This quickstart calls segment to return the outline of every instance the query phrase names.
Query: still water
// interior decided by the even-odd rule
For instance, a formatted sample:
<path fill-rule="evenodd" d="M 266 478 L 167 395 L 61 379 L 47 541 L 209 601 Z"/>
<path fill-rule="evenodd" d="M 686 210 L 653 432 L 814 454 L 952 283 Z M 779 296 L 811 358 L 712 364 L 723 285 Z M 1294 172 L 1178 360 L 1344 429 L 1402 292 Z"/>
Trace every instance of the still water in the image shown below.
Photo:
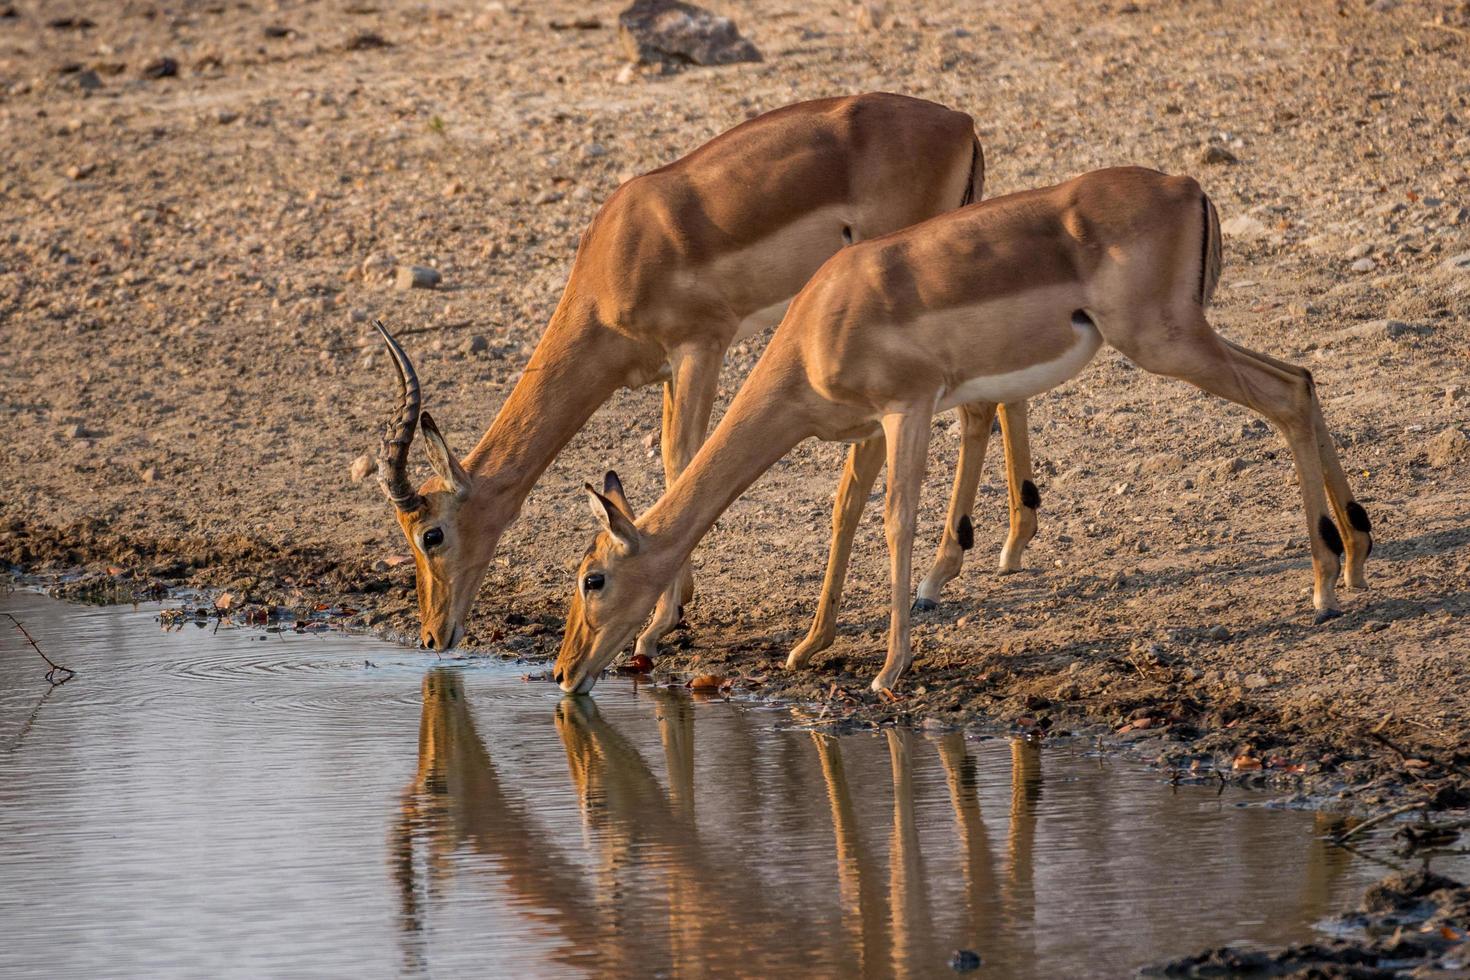
<path fill-rule="evenodd" d="M 1222 942 L 1277 943 L 1312 938 L 1314 923 L 1355 899 L 1385 869 L 1316 840 L 1331 818 L 1265 808 L 1263 795 L 1164 785 L 1156 773 L 1074 747 L 894 731 L 834 738 L 794 729 L 792 714 L 604 681 L 593 698 L 563 698 L 551 684 L 521 681 L 525 667 L 494 662 L 453 663 L 365 638 L 239 630 L 163 632 L 154 619 L 161 607 L 86 608 L 17 592 L 0 599 L 77 678 L 47 694 L 43 665 L 5 619 L 0 630 L 0 975 L 49 977 L 734 976 L 954 976 L 947 964 L 957 948 L 980 952 L 985 977 L 1126 977 L 1140 964 Z"/>

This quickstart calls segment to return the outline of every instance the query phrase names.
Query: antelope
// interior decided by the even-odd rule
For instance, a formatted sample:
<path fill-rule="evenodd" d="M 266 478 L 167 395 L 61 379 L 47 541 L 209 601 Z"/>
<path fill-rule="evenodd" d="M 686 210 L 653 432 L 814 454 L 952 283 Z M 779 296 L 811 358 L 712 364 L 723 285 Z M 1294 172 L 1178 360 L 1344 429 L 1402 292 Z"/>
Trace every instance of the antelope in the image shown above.
<path fill-rule="evenodd" d="M 724 353 L 732 344 L 777 322 L 785 306 L 820 264 L 846 244 L 873 238 L 978 199 L 983 188 L 984 159 L 971 117 L 933 103 L 887 93 L 800 102 L 762 115 L 727 132 L 674 163 L 623 184 L 600 209 L 581 239 L 563 295 L 533 355 L 494 421 L 469 456 L 459 461 L 422 403 L 419 381 L 403 348 L 378 324 L 396 370 L 400 396 L 378 454 L 378 476 L 414 556 L 423 646 L 445 650 L 464 638 L 464 621 L 502 536 L 543 471 L 614 391 L 663 381 L 662 458 L 667 484 L 684 469 L 705 437 Z M 967 423 L 949 528 L 937 556 L 928 602 L 956 571 L 972 536 L 969 513 L 989 422 L 979 427 Z M 1002 557 L 1002 570 L 1014 570 L 1035 528 L 1035 491 L 1024 441 L 1025 405 L 1001 408 L 1012 478 L 1011 529 Z M 693 594 L 688 568 L 674 578 L 636 649 L 651 658 Z M 407 456 L 419 423 L 434 476 L 416 489 L 407 475 Z M 804 655 L 831 641 L 837 599 L 824 594 Z M 854 469 L 882 456 L 882 445 L 854 455 Z M 832 564 L 845 566 L 848 542 L 834 538 Z"/>
<path fill-rule="evenodd" d="M 886 661 L 871 687 L 889 693 L 911 661 L 909 594 L 916 509 L 934 413 L 959 405 L 1021 401 L 1041 393 L 1077 375 L 1105 342 L 1151 373 L 1179 378 L 1266 416 L 1285 435 L 1294 459 L 1308 526 L 1314 574 L 1313 603 L 1319 623 L 1342 613 L 1334 590 L 1345 546 L 1337 524 L 1348 530 L 1346 580 L 1349 587 L 1365 587 L 1364 563 L 1372 544 L 1369 516 L 1353 497 L 1327 430 L 1309 371 L 1235 344 L 1214 332 L 1204 312 L 1221 275 L 1221 240 L 1216 209 L 1195 181 L 1138 167 L 1091 172 L 1055 186 L 991 199 L 837 252 L 799 293 L 713 434 L 660 500 L 638 519 L 613 472 L 600 492 L 587 483 L 588 501 L 602 529 L 580 563 L 554 676 L 564 691 L 585 693 L 651 610 L 654 600 L 717 518 L 758 477 L 803 439 L 866 440 L 883 435 L 888 471 L 884 518 L 890 560 L 891 608 Z"/>

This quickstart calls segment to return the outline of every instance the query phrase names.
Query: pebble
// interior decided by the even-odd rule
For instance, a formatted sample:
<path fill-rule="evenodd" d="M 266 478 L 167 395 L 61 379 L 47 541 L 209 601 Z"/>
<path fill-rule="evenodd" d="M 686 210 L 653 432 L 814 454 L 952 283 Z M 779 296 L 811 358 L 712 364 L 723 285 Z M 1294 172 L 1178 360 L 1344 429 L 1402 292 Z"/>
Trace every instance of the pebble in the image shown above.
<path fill-rule="evenodd" d="M 461 352 L 468 354 L 479 354 L 484 352 L 489 348 L 488 340 L 482 335 L 473 335 L 465 340 L 461 345 Z"/>
<path fill-rule="evenodd" d="M 370 474 L 376 467 L 375 461 L 370 454 L 365 453 L 353 460 L 350 469 L 351 478 L 354 483 L 360 482 Z"/>
<path fill-rule="evenodd" d="M 1224 625 L 1216 625 L 1209 630 L 1206 634 L 1207 638 L 1216 641 L 1224 641 L 1230 639 L 1232 634 Z"/>
<path fill-rule="evenodd" d="M 1355 260 L 1370 255 L 1374 250 L 1375 246 L 1371 243 L 1364 242 L 1355 245 L 1347 251 L 1345 258 L 1349 260 Z"/>
<path fill-rule="evenodd" d="M 1253 673 L 1248 675 L 1244 679 L 1244 686 L 1249 689 L 1259 689 L 1270 685 L 1271 682 L 1263 675 L 1258 673 Z"/>
<path fill-rule="evenodd" d="M 1462 385 L 1450 385 L 1445 390 L 1445 404 L 1447 408 L 1453 409 L 1457 403 L 1463 400 L 1470 399 L 1470 390 Z"/>
<path fill-rule="evenodd" d="M 1373 271 L 1376 267 L 1376 262 L 1371 258 L 1365 257 L 1352 262 L 1350 266 L 1350 270 L 1355 273 L 1361 274 Z"/>
<path fill-rule="evenodd" d="M 85 91 L 93 91 L 100 90 L 103 86 L 103 82 L 96 71 L 88 69 L 77 73 L 73 79 L 73 84 Z"/>
<path fill-rule="evenodd" d="M 1446 271 L 1470 273 L 1470 252 L 1464 252 L 1451 257 L 1445 260 L 1441 263 L 1441 267 Z"/>
<path fill-rule="evenodd" d="M 170 57 L 164 56 L 148 62 L 142 69 L 141 73 L 142 77 L 150 79 L 159 79 L 177 76 L 179 67 L 177 61 Z"/>
<path fill-rule="evenodd" d="M 406 290 L 415 288 L 430 289 L 437 287 L 443 281 L 439 271 L 429 267 L 413 265 L 398 266 L 396 271 L 394 284 L 397 289 Z"/>
<path fill-rule="evenodd" d="M 158 472 L 156 467 L 150 466 L 143 469 L 140 474 L 141 479 L 146 483 L 154 483 L 158 478 Z"/>
<path fill-rule="evenodd" d="M 964 972 L 977 969 L 981 966 L 982 960 L 979 954 L 971 950 L 962 949 L 954 951 L 949 964 L 951 969 L 957 972 Z"/>
<path fill-rule="evenodd" d="M 1453 426 L 1445 429 L 1432 439 L 1427 446 L 1428 463 L 1435 468 L 1446 468 L 1456 463 L 1463 458 L 1470 455 L 1470 437 L 1457 427 Z"/>
<path fill-rule="evenodd" d="M 1265 236 L 1269 233 L 1268 227 L 1258 219 L 1249 215 L 1239 215 L 1222 223 L 1220 227 L 1223 234 L 1228 237 L 1241 238 L 1257 238 Z"/>
<path fill-rule="evenodd" d="M 590 142 L 583 146 L 581 152 L 582 159 L 594 159 L 603 157 L 608 154 L 607 148 L 602 144 L 595 142 Z"/>
<path fill-rule="evenodd" d="M 548 189 L 540 192 L 533 199 L 532 203 L 536 205 L 544 205 L 561 201 L 565 196 L 562 192 Z"/>
<path fill-rule="evenodd" d="M 1227 149 L 1216 144 L 1209 144 L 1203 151 L 1200 158 L 1202 163 L 1213 165 L 1222 164 L 1233 164 L 1238 162 L 1238 158 Z"/>

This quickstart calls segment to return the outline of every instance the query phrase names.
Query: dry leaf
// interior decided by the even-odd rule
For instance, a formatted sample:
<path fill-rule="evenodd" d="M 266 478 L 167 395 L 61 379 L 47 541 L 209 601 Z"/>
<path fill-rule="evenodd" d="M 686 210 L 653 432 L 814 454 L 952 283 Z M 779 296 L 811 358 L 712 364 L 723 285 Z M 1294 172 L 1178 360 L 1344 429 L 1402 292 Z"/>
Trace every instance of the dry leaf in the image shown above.
<path fill-rule="evenodd" d="M 691 690 L 702 691 L 720 690 L 727 682 L 724 677 L 717 675 L 701 675 L 692 679 L 687 685 Z"/>
<path fill-rule="evenodd" d="M 1235 771 L 1250 771 L 1261 770 L 1263 767 L 1261 760 L 1248 755 L 1242 754 L 1234 759 L 1232 767 Z"/>

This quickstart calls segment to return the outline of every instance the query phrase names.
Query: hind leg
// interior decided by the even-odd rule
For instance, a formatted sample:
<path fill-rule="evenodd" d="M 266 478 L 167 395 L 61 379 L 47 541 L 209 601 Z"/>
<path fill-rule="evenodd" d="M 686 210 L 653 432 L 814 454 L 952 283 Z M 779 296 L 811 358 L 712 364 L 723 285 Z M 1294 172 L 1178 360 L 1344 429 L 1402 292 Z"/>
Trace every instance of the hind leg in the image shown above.
<path fill-rule="evenodd" d="M 1224 341 L 1211 329 L 1201 309 L 1194 307 L 1178 313 L 1161 315 L 1157 322 L 1138 329 L 1110 327 L 1105 334 L 1115 346 L 1146 370 L 1187 380 L 1205 390 L 1255 410 L 1272 422 L 1285 435 L 1294 459 L 1306 518 L 1314 569 L 1313 603 L 1318 623 L 1342 614 L 1335 591 L 1343 549 L 1342 537 L 1328 512 L 1327 492 L 1315 411 L 1316 400 L 1309 374 L 1299 369 L 1286 369 Z"/>
<path fill-rule="evenodd" d="M 1335 445 L 1322 413 L 1320 400 L 1312 383 L 1312 415 L 1327 492 L 1338 524 L 1345 534 L 1346 555 L 1345 582 L 1349 588 L 1367 588 L 1364 566 L 1373 546 L 1370 521 L 1367 512 L 1354 498 L 1338 456 Z M 1231 349 L 1282 370 L 1303 376 L 1311 384 L 1311 375 L 1305 369 L 1246 348 L 1221 338 Z"/>
<path fill-rule="evenodd" d="M 1019 401 L 1002 405 L 999 414 L 1004 443 L 1010 525 L 1009 534 L 1002 552 L 999 570 L 1002 575 L 1020 571 L 1022 553 L 1037 532 L 1040 497 L 1034 479 L 1029 447 L 1028 410 L 1027 402 Z"/>

